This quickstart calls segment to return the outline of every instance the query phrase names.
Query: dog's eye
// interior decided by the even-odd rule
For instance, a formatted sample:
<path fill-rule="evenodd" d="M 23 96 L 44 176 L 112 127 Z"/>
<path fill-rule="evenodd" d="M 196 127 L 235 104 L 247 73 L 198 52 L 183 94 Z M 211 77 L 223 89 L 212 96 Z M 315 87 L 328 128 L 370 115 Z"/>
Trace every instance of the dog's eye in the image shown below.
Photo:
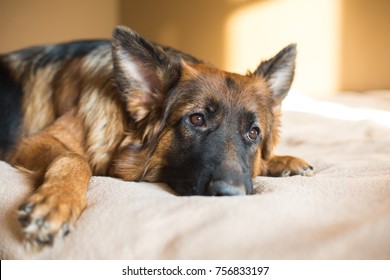
<path fill-rule="evenodd" d="M 252 127 L 248 133 L 248 138 L 253 141 L 257 140 L 258 137 L 260 133 L 260 129 L 257 127 Z"/>
<path fill-rule="evenodd" d="M 203 126 L 205 123 L 205 118 L 203 114 L 199 113 L 195 113 L 190 116 L 190 120 L 191 124 L 194 124 L 192 125 L 200 127 Z"/>

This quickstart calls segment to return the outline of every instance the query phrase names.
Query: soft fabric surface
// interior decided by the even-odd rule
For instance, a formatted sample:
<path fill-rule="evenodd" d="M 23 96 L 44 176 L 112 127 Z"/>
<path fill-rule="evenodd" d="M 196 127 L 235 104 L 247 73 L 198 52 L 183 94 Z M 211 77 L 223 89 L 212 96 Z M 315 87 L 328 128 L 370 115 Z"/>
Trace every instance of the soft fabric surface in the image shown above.
<path fill-rule="evenodd" d="M 21 233 L 16 214 L 17 207 L 31 192 L 25 181 L 17 171 L 5 162 L 0 162 L 0 259 L 7 259 L 187 259 L 390 259 L 390 94 L 385 92 L 365 95 L 345 95 L 323 102 L 311 101 L 304 106 L 305 113 L 296 111 L 302 102 L 298 97 L 291 96 L 286 102 L 279 153 L 299 156 L 312 163 L 316 171 L 315 177 L 268 178 L 259 176 L 255 181 L 256 194 L 252 196 L 232 197 L 178 197 L 164 185 L 128 182 L 106 177 L 93 177 L 88 193 L 88 208 L 84 211 L 73 232 L 50 248 L 38 254 L 30 255 L 25 251 L 21 239 Z M 333 114 L 338 111 L 344 113 L 337 120 Z"/>

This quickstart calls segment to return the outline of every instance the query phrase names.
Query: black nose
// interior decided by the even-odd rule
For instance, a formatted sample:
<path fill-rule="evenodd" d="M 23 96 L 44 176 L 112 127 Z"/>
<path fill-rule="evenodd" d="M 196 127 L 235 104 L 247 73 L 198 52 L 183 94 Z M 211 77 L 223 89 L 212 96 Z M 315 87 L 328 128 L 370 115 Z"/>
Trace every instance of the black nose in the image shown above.
<path fill-rule="evenodd" d="M 206 189 L 206 194 L 214 196 L 224 196 L 243 195 L 247 194 L 246 185 L 250 185 L 248 180 L 245 179 L 250 179 L 243 170 L 242 166 L 238 161 L 234 160 L 224 160 L 219 163 L 214 171 L 213 171 L 211 180 Z"/>
<path fill-rule="evenodd" d="M 218 180 L 214 181 L 211 181 L 207 189 L 207 194 L 213 196 L 230 196 L 241 195 L 245 195 L 245 189 L 246 188 L 242 187 L 233 186 L 222 180 Z"/>

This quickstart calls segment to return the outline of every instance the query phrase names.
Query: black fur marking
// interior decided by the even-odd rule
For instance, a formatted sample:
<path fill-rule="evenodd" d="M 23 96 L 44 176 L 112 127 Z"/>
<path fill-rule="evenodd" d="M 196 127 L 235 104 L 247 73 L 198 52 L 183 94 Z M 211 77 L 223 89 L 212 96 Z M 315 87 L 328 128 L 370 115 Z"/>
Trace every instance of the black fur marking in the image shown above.
<path fill-rule="evenodd" d="M 73 58 L 82 57 L 86 55 L 97 48 L 103 46 L 110 46 L 110 40 L 87 40 L 83 41 L 79 41 L 71 42 L 55 45 L 50 45 L 33 47 L 14 52 L 20 56 L 19 59 L 23 61 L 33 61 L 33 71 L 44 67 L 57 62 L 64 61 L 68 59 Z"/>
<path fill-rule="evenodd" d="M 15 143 L 15 141 L 18 135 L 22 119 L 22 102 L 23 94 L 21 86 L 10 74 L 10 71 L 6 65 L 2 62 L 0 57 L 0 159 L 4 159 L 6 151 L 10 149 Z"/>
<path fill-rule="evenodd" d="M 233 79 L 229 77 L 226 77 L 225 80 L 226 84 L 228 88 L 228 89 L 233 90 L 233 91 L 237 89 L 237 85 Z"/>
<path fill-rule="evenodd" d="M 36 65 L 38 67 L 44 67 L 51 63 L 55 63 L 62 60 L 72 58 L 82 57 L 86 55 L 95 49 L 101 46 L 110 44 L 109 40 L 92 40 L 90 41 L 84 41 L 65 43 L 54 47 L 49 49 L 46 53 L 46 55 L 42 57 Z"/>

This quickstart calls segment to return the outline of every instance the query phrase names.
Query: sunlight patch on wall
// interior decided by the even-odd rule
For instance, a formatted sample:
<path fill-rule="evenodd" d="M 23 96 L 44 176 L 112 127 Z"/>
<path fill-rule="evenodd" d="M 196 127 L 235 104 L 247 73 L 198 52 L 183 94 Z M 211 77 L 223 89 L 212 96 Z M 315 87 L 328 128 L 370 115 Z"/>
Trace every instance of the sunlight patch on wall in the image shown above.
<path fill-rule="evenodd" d="M 270 58 L 289 43 L 298 43 L 298 52 L 296 76 L 294 86 L 311 95 L 329 95 L 338 91 L 339 81 L 338 61 L 339 49 L 340 15 L 341 6 L 339 0 L 272 0 L 264 1 L 259 0 L 242 5 L 231 14 L 226 23 L 225 36 L 226 40 L 225 69 L 244 74 L 248 69 L 253 71 L 262 60 Z"/>

